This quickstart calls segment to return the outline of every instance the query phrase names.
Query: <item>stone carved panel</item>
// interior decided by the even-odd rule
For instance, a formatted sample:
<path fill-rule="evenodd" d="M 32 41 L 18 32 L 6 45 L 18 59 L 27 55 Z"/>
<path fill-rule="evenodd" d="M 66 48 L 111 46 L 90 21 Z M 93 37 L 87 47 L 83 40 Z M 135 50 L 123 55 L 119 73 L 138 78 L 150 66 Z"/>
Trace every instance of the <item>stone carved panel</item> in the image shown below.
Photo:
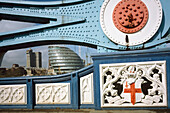
<path fill-rule="evenodd" d="M 141 62 L 110 64 L 101 64 L 100 67 L 100 81 L 101 101 L 101 107 L 123 107 L 127 106 L 136 107 L 141 107 L 146 106 L 144 107 L 159 106 L 167 106 L 167 97 L 166 76 L 166 61 L 151 61 L 149 62 Z"/>
<path fill-rule="evenodd" d="M 81 100 L 81 104 L 93 104 L 94 103 L 93 99 L 94 101 L 93 94 L 93 73 L 91 73 L 85 76 L 80 78 L 80 90 Z"/>
<path fill-rule="evenodd" d="M 70 84 L 68 83 L 50 83 L 46 84 L 36 84 L 36 104 L 70 104 Z"/>
<path fill-rule="evenodd" d="M 27 92 L 26 89 L 26 85 L 0 85 L 0 104 L 24 104 L 28 103 L 26 101 Z"/>

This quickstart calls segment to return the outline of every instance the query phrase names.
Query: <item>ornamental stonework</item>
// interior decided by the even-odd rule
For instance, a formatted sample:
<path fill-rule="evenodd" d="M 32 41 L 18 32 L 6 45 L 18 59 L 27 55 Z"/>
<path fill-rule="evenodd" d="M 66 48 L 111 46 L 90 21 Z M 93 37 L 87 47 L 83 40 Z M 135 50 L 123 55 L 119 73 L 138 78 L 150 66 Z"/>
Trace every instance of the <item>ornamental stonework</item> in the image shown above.
<path fill-rule="evenodd" d="M 26 85 L 0 85 L 0 104 L 5 104 L 3 105 L 7 104 L 5 105 L 10 104 L 25 104 L 27 103 L 26 99 L 27 93 L 26 89 Z"/>
<path fill-rule="evenodd" d="M 141 62 L 110 64 L 101 64 L 100 67 L 100 81 L 101 101 L 101 107 L 123 107 L 127 106 L 136 107 L 141 107 L 146 106 L 144 107 L 159 106 L 167 106 L 167 97 L 166 76 L 166 61 L 152 61 L 150 62 Z"/>
<path fill-rule="evenodd" d="M 50 83 L 46 84 L 36 84 L 36 104 L 70 104 L 70 84 L 68 83 Z"/>
<path fill-rule="evenodd" d="M 81 100 L 81 104 L 93 104 L 94 103 L 94 99 L 93 96 L 94 98 L 93 87 L 93 73 L 91 73 L 87 75 L 80 78 L 80 90 Z"/>

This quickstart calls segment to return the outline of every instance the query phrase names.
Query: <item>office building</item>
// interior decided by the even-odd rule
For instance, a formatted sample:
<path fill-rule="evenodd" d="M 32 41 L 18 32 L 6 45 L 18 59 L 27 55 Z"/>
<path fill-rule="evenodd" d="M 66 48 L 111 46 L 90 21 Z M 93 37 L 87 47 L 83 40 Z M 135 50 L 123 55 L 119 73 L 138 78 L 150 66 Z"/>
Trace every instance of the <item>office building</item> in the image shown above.
<path fill-rule="evenodd" d="M 30 49 L 26 51 L 27 59 L 27 66 L 25 67 L 29 68 L 32 67 L 41 68 L 42 66 L 42 59 L 41 52 L 33 52 L 32 49 Z"/>

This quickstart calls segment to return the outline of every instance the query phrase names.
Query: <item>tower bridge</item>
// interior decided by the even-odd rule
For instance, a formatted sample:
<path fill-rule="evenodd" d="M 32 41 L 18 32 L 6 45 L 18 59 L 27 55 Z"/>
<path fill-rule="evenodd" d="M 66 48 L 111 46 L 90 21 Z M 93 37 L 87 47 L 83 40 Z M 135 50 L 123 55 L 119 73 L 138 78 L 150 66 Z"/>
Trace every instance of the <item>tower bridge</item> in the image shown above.
<path fill-rule="evenodd" d="M 100 25 L 100 9 L 104 1 L 88 0 L 78 0 L 76 1 L 69 1 L 61 3 L 55 2 L 45 3 L 33 2 L 21 1 L 23 2 L 11 1 L 0 1 L 0 9 L 1 19 L 5 19 L 21 21 L 29 22 L 42 23 L 41 25 L 36 26 L 26 29 L 5 33 L 1 33 L 0 37 L 1 39 L 1 48 L 8 47 L 16 45 L 24 46 L 25 44 L 39 41 L 43 42 L 53 41 L 60 43 L 62 42 L 63 43 L 68 41 L 72 43 L 75 42 L 80 42 L 88 46 L 95 46 L 100 51 L 106 51 L 104 52 L 118 50 L 136 49 L 140 49 L 151 48 L 159 45 L 163 43 L 168 41 L 169 39 L 166 35 L 169 28 L 169 24 L 165 24 L 166 22 L 168 23 L 169 16 L 167 3 L 162 0 L 161 3 L 163 7 L 163 12 L 157 12 L 163 14 L 160 18 L 162 21 L 158 32 L 150 39 L 149 39 L 148 43 L 144 44 L 137 44 L 127 47 L 127 44 L 123 44 L 116 43 L 110 39 L 104 34 Z M 122 36 L 122 40 L 126 41 L 125 40 L 125 36 Z"/>
<path fill-rule="evenodd" d="M 18 1 L 0 0 L 0 18 L 4 19 L 28 22 L 39 23 L 37 26 L 0 34 L 0 64 L 4 54 L 9 50 L 48 44 L 70 44 L 83 45 L 95 48 L 100 53 L 92 56 L 94 64 L 78 71 L 64 75 L 53 76 L 10 78 L 4 78 L 0 79 L 0 108 L 25 108 L 29 109 L 44 108 L 70 108 L 77 109 L 82 108 L 105 109 L 114 109 L 118 108 L 123 109 L 140 109 L 147 108 L 152 109 L 156 108 L 163 109 L 169 109 L 170 107 L 169 92 L 170 90 L 168 82 L 170 79 L 170 51 L 168 46 L 165 46 L 170 42 L 169 31 L 170 19 L 169 8 L 170 1 L 162 0 L 76 0 L 53 2 L 38 2 Z M 132 91 L 134 93 L 126 93 L 125 89 L 130 89 L 133 83 L 133 89 L 140 89 L 140 93 Z"/>

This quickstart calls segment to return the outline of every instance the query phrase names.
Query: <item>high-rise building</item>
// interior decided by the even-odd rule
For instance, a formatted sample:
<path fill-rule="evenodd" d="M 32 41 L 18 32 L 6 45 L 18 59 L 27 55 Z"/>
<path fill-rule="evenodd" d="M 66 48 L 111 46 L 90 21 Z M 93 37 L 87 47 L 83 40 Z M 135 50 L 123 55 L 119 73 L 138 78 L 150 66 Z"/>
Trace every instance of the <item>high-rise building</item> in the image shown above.
<path fill-rule="evenodd" d="M 33 52 L 32 49 L 30 49 L 26 51 L 27 57 L 27 66 L 25 67 L 29 67 L 27 68 L 32 67 L 41 68 L 42 66 L 42 61 L 41 52 Z"/>
<path fill-rule="evenodd" d="M 80 69 L 84 67 L 84 63 L 82 59 L 73 51 L 70 49 L 66 47 L 56 46 L 50 46 L 48 47 L 49 51 L 48 49 L 49 59 L 49 65 L 53 70 L 54 68 L 54 72 L 57 74 L 62 74 L 67 73 Z"/>

